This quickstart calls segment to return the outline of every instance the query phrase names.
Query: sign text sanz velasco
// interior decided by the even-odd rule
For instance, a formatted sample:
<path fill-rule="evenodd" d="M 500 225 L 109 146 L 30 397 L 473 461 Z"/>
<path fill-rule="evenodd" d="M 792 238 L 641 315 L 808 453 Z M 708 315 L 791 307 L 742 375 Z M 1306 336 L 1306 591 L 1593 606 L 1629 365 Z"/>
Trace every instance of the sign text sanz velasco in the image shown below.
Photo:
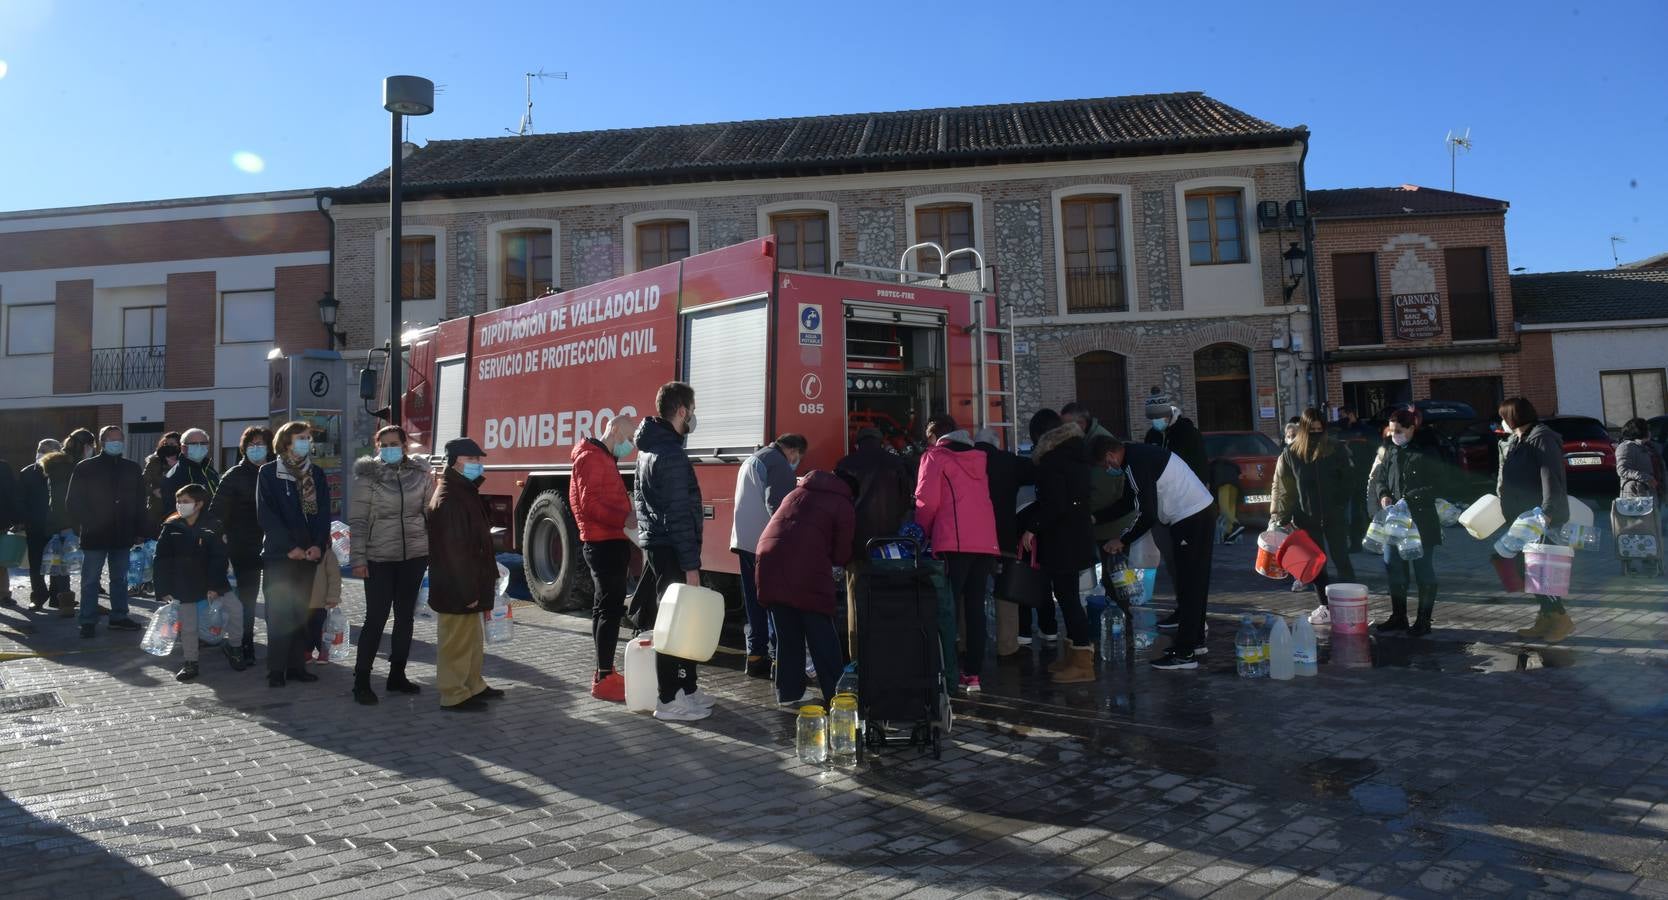
<path fill-rule="evenodd" d="M 1394 329 L 1396 338 L 1404 340 L 1426 339 L 1440 335 L 1441 331 L 1439 294 L 1435 292 L 1392 295 Z"/>

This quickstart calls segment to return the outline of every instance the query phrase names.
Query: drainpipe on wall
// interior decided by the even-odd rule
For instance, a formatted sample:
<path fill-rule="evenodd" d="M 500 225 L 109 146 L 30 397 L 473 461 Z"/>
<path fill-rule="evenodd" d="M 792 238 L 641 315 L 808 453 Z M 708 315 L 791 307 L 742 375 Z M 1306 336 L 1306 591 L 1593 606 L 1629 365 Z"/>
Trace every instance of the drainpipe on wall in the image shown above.
<path fill-rule="evenodd" d="M 1309 137 L 1305 136 L 1299 163 L 1299 189 L 1308 213 L 1303 224 L 1304 249 L 1307 260 L 1307 275 L 1312 335 L 1310 377 L 1316 408 L 1324 410 L 1327 402 L 1327 380 L 1325 376 L 1325 353 L 1316 273 L 1318 269 L 1314 251 L 1314 218 L 1312 206 L 1308 204 L 1305 165 L 1310 146 Z"/>

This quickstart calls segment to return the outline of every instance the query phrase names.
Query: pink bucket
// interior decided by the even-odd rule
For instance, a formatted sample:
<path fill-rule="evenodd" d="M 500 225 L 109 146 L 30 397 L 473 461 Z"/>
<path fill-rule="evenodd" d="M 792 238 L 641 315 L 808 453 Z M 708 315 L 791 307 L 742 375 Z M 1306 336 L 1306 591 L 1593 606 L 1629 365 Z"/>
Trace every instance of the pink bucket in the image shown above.
<path fill-rule="evenodd" d="M 1329 585 L 1326 590 L 1328 604 L 1331 614 L 1331 629 L 1333 634 L 1366 635 L 1368 630 L 1369 611 L 1368 606 L 1368 591 L 1366 585 L 1342 583 Z"/>
<path fill-rule="evenodd" d="M 1574 550 L 1569 547 L 1536 543 L 1525 545 L 1523 553 L 1525 564 L 1525 578 L 1526 590 L 1530 593 L 1556 597 L 1568 596 L 1571 580 Z"/>

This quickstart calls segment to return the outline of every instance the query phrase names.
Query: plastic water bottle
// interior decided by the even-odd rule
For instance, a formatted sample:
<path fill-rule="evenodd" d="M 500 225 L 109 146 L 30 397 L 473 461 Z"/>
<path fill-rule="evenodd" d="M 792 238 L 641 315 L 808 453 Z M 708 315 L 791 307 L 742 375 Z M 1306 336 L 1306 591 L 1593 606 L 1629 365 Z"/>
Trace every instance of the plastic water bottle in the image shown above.
<path fill-rule="evenodd" d="M 1539 541 L 1544 535 L 1547 527 L 1545 514 L 1537 507 L 1520 515 L 1512 524 L 1506 533 L 1494 544 L 1497 555 L 1506 558 L 1515 557 L 1526 544 Z"/>
<path fill-rule="evenodd" d="M 859 737 L 857 700 L 854 694 L 836 694 L 828 714 L 828 733 L 829 755 L 833 764 L 837 766 L 854 766 L 857 761 L 858 741 Z"/>
<path fill-rule="evenodd" d="M 63 575 L 64 573 L 61 569 L 61 553 L 62 539 L 61 535 L 54 535 L 49 541 L 43 552 L 42 565 L 45 570 L 54 575 Z"/>
<path fill-rule="evenodd" d="M 348 638 L 349 625 L 345 612 L 339 606 L 328 610 L 323 630 L 322 639 L 328 660 L 334 662 L 344 662 L 348 660 L 350 645 Z"/>
<path fill-rule="evenodd" d="M 223 604 L 218 599 L 197 601 L 198 619 L 198 638 L 200 646 L 217 646 L 224 641 L 225 633 L 226 616 Z"/>
<path fill-rule="evenodd" d="M 1388 513 L 1388 508 L 1381 508 L 1375 515 L 1367 530 L 1362 542 L 1363 551 L 1377 556 L 1383 553 L 1391 538 L 1385 523 Z"/>
<path fill-rule="evenodd" d="M 227 581 L 231 590 L 235 592 L 238 585 L 235 570 L 229 570 L 227 574 Z"/>
<path fill-rule="evenodd" d="M 1409 530 L 1396 544 L 1397 552 L 1403 560 L 1411 561 L 1421 559 L 1424 555 L 1422 537 L 1416 527 Z"/>
<path fill-rule="evenodd" d="M 1153 646 L 1157 639 L 1157 610 L 1149 606 L 1141 605 L 1131 609 L 1132 622 L 1130 624 L 1134 637 L 1134 645 L 1137 650 L 1144 650 Z"/>
<path fill-rule="evenodd" d="M 141 641 L 141 647 L 147 653 L 154 656 L 163 657 L 169 656 L 173 651 L 178 634 L 180 605 L 178 601 L 171 601 L 160 608 L 152 618 Z"/>
<path fill-rule="evenodd" d="M 508 597 L 501 594 L 496 597 L 491 611 L 482 614 L 486 619 L 486 644 L 507 644 L 513 639 L 513 614 Z"/>
<path fill-rule="evenodd" d="M 1412 515 L 1404 499 L 1390 507 L 1384 521 L 1385 529 L 1391 539 L 1398 542 L 1413 528 Z"/>
<path fill-rule="evenodd" d="M 1294 673 L 1299 676 L 1312 677 L 1318 674 L 1318 652 L 1315 632 L 1307 616 L 1301 615 L 1296 618 L 1297 623 L 1293 635 L 1293 651 Z"/>
<path fill-rule="evenodd" d="M 426 572 L 419 586 L 416 602 L 417 618 L 432 619 L 435 614 L 429 603 L 429 579 Z"/>
<path fill-rule="evenodd" d="M 859 679 L 857 662 L 853 661 L 846 666 L 837 682 L 836 689 L 836 695 L 850 693 L 855 697 L 858 692 Z"/>
<path fill-rule="evenodd" d="M 1283 616 L 1275 616 L 1272 623 L 1268 648 L 1268 657 L 1269 677 L 1274 680 L 1291 680 L 1295 673 L 1295 663 L 1292 636 Z"/>
<path fill-rule="evenodd" d="M 800 707 L 796 725 L 796 749 L 798 757 L 802 762 L 820 765 L 828 761 L 828 721 L 822 706 L 811 704 Z"/>
<path fill-rule="evenodd" d="M 142 551 L 136 547 L 130 551 L 126 579 L 127 588 L 130 596 L 134 594 L 143 583 Z"/>
<path fill-rule="evenodd" d="M 1251 679 L 1259 677 L 1258 673 L 1261 650 L 1261 640 L 1250 614 L 1242 614 L 1239 629 L 1235 637 L 1236 663 L 1237 673 L 1240 678 Z"/>

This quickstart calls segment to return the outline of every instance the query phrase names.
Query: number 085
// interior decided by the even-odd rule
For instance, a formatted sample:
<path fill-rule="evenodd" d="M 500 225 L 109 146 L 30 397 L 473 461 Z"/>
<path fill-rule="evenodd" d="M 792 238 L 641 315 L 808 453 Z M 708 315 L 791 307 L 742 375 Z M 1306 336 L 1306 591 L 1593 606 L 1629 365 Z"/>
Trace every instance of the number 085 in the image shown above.
<path fill-rule="evenodd" d="M 825 404 L 821 403 L 802 403 L 798 405 L 800 414 L 815 415 L 819 415 L 825 413 Z"/>

